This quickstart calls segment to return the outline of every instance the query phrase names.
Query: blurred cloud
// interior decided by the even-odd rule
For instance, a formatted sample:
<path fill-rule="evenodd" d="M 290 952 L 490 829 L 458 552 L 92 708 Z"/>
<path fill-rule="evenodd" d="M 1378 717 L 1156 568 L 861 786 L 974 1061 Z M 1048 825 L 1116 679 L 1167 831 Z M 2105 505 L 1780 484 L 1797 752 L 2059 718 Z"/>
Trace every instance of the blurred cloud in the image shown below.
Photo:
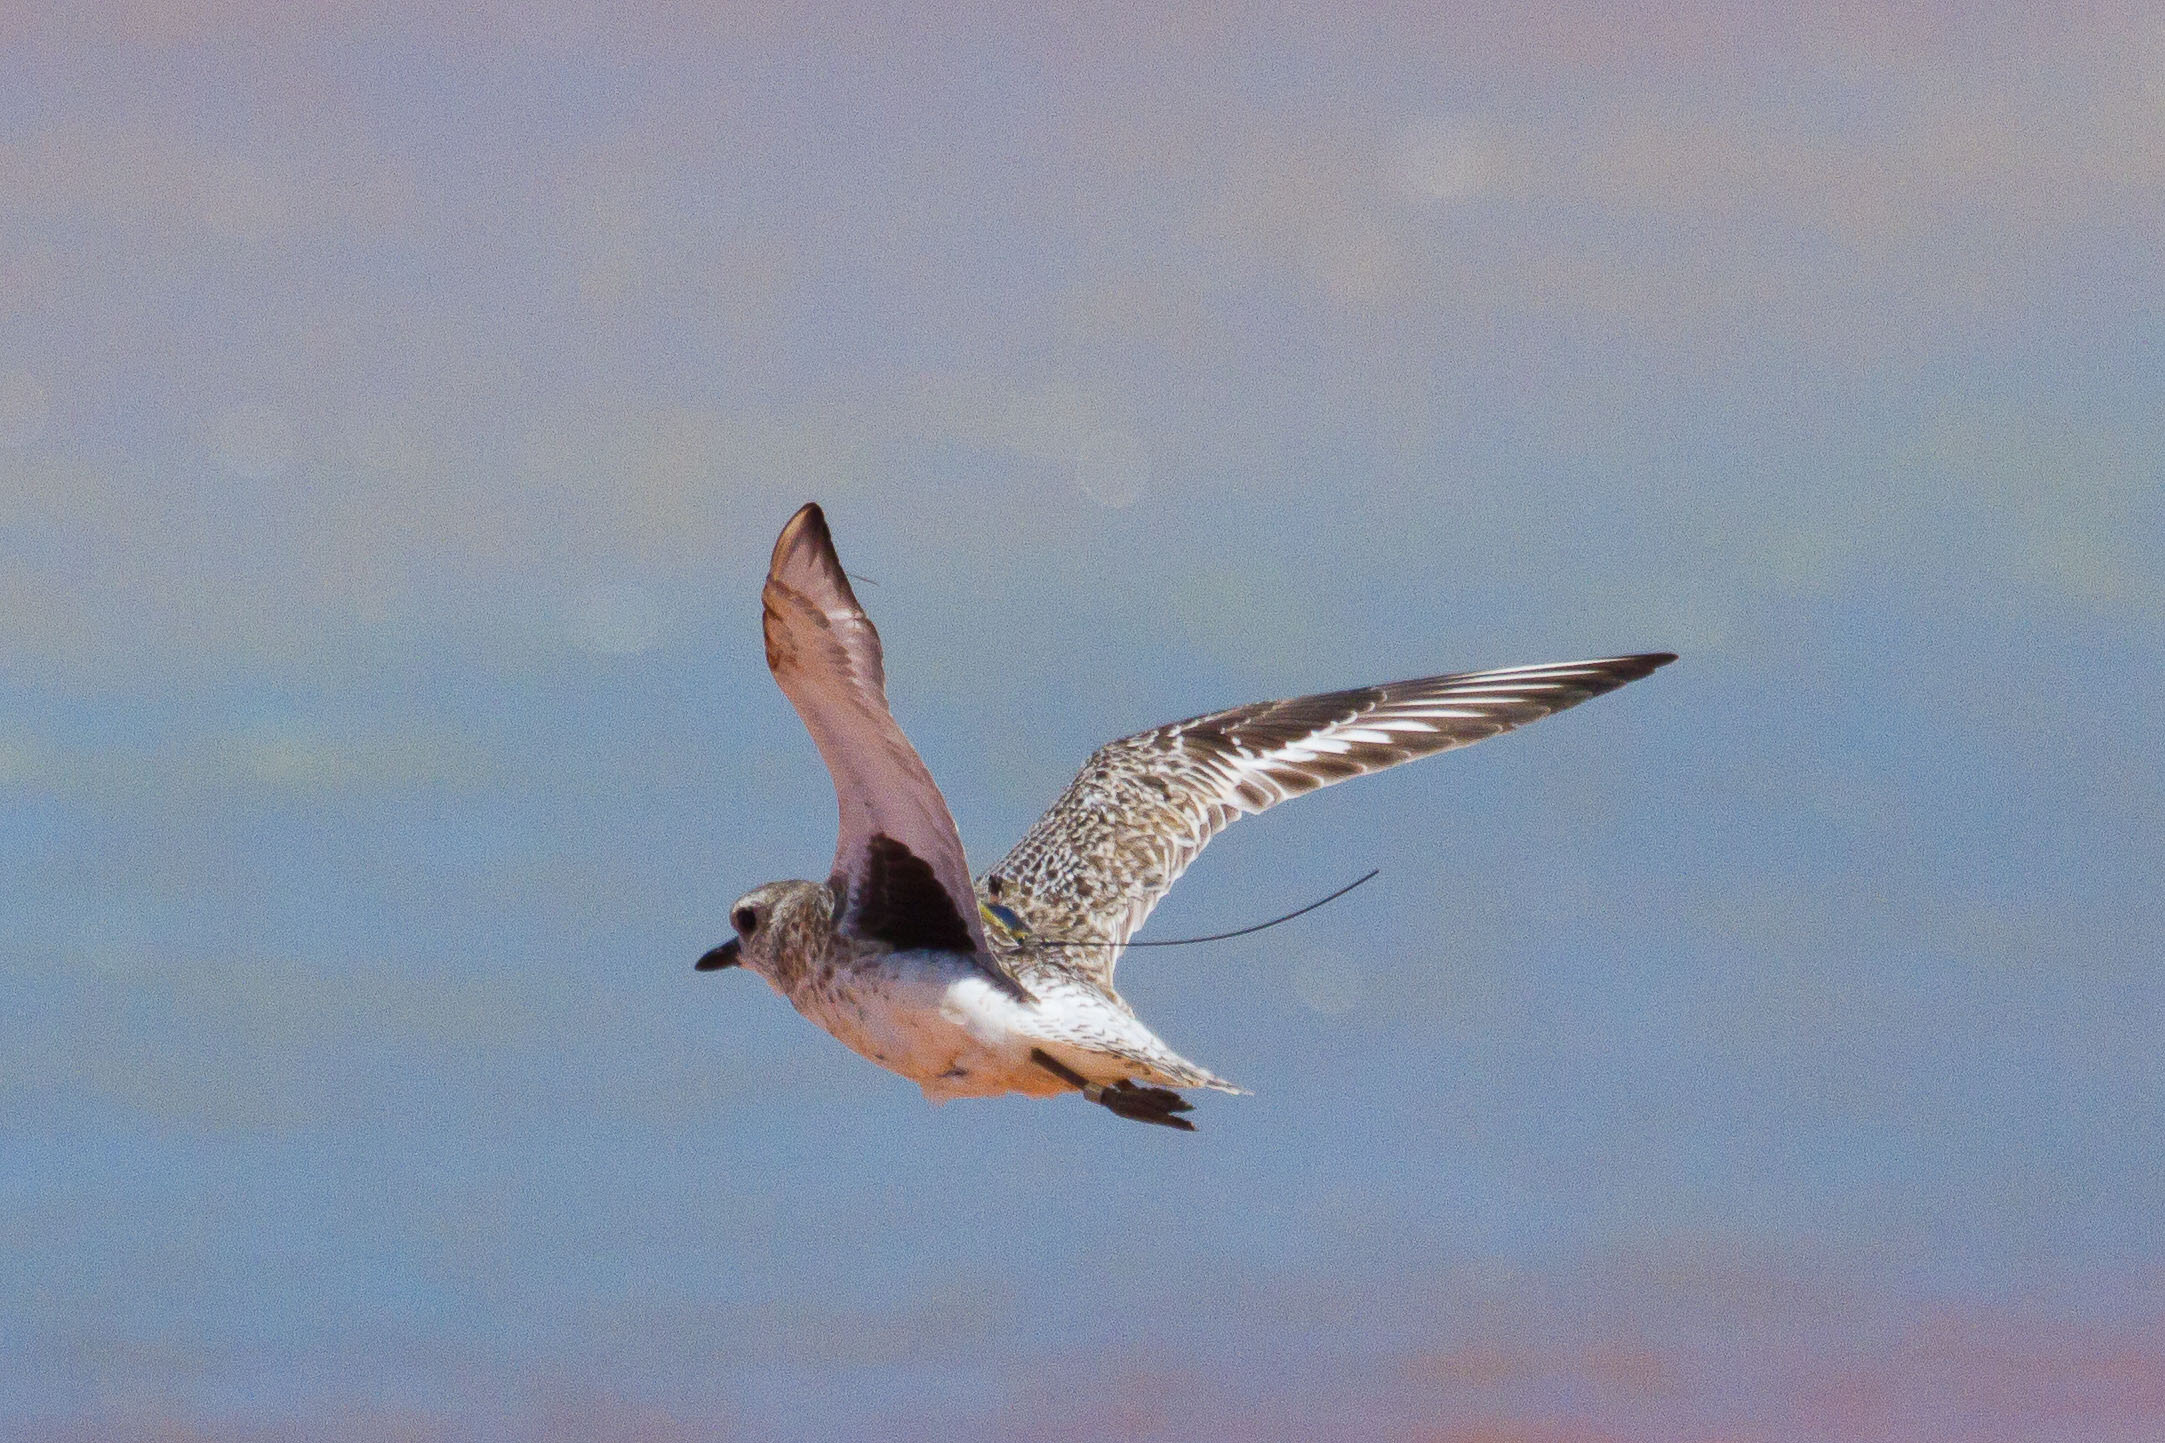
<path fill-rule="evenodd" d="M 479 1055 L 529 1042 L 540 1025 L 533 1001 L 496 982 L 449 980 L 394 967 L 330 970 L 293 961 L 176 956 L 144 912 L 122 910 L 88 923 L 74 960 L 55 970 L 17 968 L 19 980 L 67 998 L 35 1013 L 43 1027 L 14 1027 L 0 1041 L 7 1062 L 5 1089 L 17 1106 L 34 1098 L 52 1110 L 91 1103 L 158 1126 L 192 1130 L 286 1130 L 372 1119 L 411 1081 L 412 1071 L 449 1052 L 463 1070 Z M 389 1053 L 405 1057 L 406 1079 L 374 1077 Z"/>
<path fill-rule="evenodd" d="M 48 112 L 51 122 L 0 146 L 0 188 L 14 204 L 9 230 L 53 224 L 126 234 L 131 244 L 153 254 L 194 257 L 205 265 L 230 255 L 229 246 L 259 247 L 302 231 L 320 237 L 328 227 L 356 226 L 363 235 L 379 235 L 405 221 L 411 197 L 393 157 L 347 144 L 313 150 L 299 176 L 284 168 L 298 162 L 224 145 L 156 112 L 161 101 L 178 98 L 170 94 L 135 96 L 135 102 L 102 116 Z"/>
<path fill-rule="evenodd" d="M 1718 1240 L 1674 1240 L 1675 1270 L 1650 1279 L 1627 1255 L 1603 1256 L 1572 1276 L 1494 1278 L 1365 1272 L 1350 1284 L 1294 1277 L 1248 1297 L 1243 1356 L 1228 1358 L 1144 1324 L 1121 1345 L 1018 1351 L 984 1328 L 985 1300 L 960 1294 L 853 1316 L 627 1306 L 585 1320 L 607 1354 L 648 1350 L 679 1374 L 695 1354 L 742 1344 L 773 1368 L 767 1387 L 732 1404 L 684 1397 L 661 1376 L 635 1389 L 606 1388 L 572 1362 L 538 1385 L 471 1370 L 435 1406 L 390 1423 L 362 1406 L 329 1404 L 258 1425 L 266 1438 L 469 1437 L 485 1416 L 491 1438 L 673 1438 L 762 1433 L 832 1416 L 836 1389 L 889 1397 L 883 1436 L 917 1439 L 1302 1436 L 1322 1440 L 1592 1440 L 1735 1436 L 2013 1440 L 2070 1432 L 2112 1443 L 2137 1443 L 2165 1412 L 2154 1305 L 2113 1324 L 2074 1323 L 2048 1309 L 1923 1302 L 1854 1274 L 1804 1270 L 1786 1260 L 1723 1264 Z M 158 1418 L 102 1417 L 100 1438 L 256 1437 L 245 1417 Z M 1343 1324 L 1365 1301 L 1372 1317 L 1422 1316 L 1403 1350 L 1348 1347 Z M 940 1362 L 960 1339 L 974 1348 L 958 1379 Z M 63 1425 L 28 1437 L 75 1438 Z"/>
<path fill-rule="evenodd" d="M 0 446 L 19 447 L 35 441 L 43 431 L 50 413 L 50 392 L 30 371 L 18 368 L 0 374 Z"/>
<path fill-rule="evenodd" d="M 56 739 L 20 723 L 0 734 L 0 778 L 25 793 L 120 804 L 156 796 L 200 796 L 205 793 L 331 795 L 426 789 L 468 790 L 489 781 L 498 764 L 474 737 L 426 725 L 374 731 L 341 730 L 311 722 L 287 720 L 243 723 L 230 729 L 95 746 Z"/>
<path fill-rule="evenodd" d="M 214 419 L 209 429 L 209 446 L 219 465 L 235 476 L 254 481 L 274 481 L 284 474 L 294 463 L 296 443 L 291 422 L 276 407 L 249 405 L 228 409 Z"/>
<path fill-rule="evenodd" d="M 1359 1007 L 1366 1000 L 1367 988 L 1360 963 L 1339 953 L 1310 954 L 1294 964 L 1291 976 L 1292 990 L 1302 1003 L 1317 1013 L 1327 1016 L 1341 1016 Z"/>
<path fill-rule="evenodd" d="M 279 186 L 266 172 L 243 156 L 225 153 L 209 155 L 194 164 L 191 187 L 195 210 L 210 234 L 246 244 L 260 243 L 273 237 L 292 222 L 292 204 Z"/>
<path fill-rule="evenodd" d="M 604 655 L 633 655 L 649 650 L 660 641 L 667 623 L 659 599 L 649 590 L 635 584 L 595 585 L 582 592 L 574 603 L 568 627 L 573 642 L 584 649 Z"/>
<path fill-rule="evenodd" d="M 508 1406 L 466 1410 L 354 1406 L 310 1414 L 242 1419 L 151 1409 L 98 1417 L 92 1422 L 31 1422 L 21 1436 L 35 1443 L 259 1443 L 465 1443 L 480 1436 L 526 1443 L 720 1443 L 742 1435 L 726 1421 L 683 1418 L 664 1407 L 640 1403 L 601 1390 L 560 1388 L 550 1397 L 523 1397 Z"/>
<path fill-rule="evenodd" d="M 1115 509 L 1132 505 L 1144 495 L 1150 479 L 1150 458 L 1141 439 L 1129 431 L 1114 429 L 1094 432 L 1083 441 L 1075 461 L 1077 482 L 1093 501 Z"/>
<path fill-rule="evenodd" d="M 1491 146 L 1477 128 L 1462 122 L 1433 119 L 1412 123 L 1401 132 L 1392 148 L 1391 173 L 1399 192 L 1408 202 L 1419 205 L 1468 201 L 1491 183 L 1497 161 Z"/>
<path fill-rule="evenodd" d="M 933 428 L 931 435 L 974 447 L 1003 449 L 1035 462 L 1056 465 L 1073 463 L 1091 439 L 1106 405 L 1098 398 L 1073 385 L 1050 383 L 1025 390 L 984 376 L 927 374 L 919 377 L 908 399 L 909 412 Z"/>
<path fill-rule="evenodd" d="M 665 88 L 478 187 L 453 164 L 366 124 L 367 88 L 288 56 L 256 76 L 286 131 L 236 133 L 185 86 L 149 90 L 114 108 L 61 99 L 0 146 L 0 185 L 12 202 L 0 246 L 39 339 L 0 375 L 0 441 L 44 448 L 25 483 L 62 477 L 53 546 L 129 557 L 125 578 L 96 567 L 0 578 L 15 593 L 62 588 L 11 625 L 49 659 L 309 650 L 312 636 L 418 617 L 472 653 L 532 654 L 528 629 L 419 599 L 445 574 L 546 590 L 568 549 L 602 549 L 614 563 L 688 571 L 737 554 L 735 518 L 927 465 L 925 447 L 956 443 L 1068 477 L 1084 497 L 1115 510 L 1178 497 L 1220 455 L 1269 491 L 1271 456 L 1319 437 L 1419 458 L 1468 422 L 1467 347 L 1508 355 L 1528 325 L 1596 344 L 1627 334 L 1658 366 L 1720 372 L 1776 334 L 1818 365 L 1911 370 L 1965 340 L 2029 326 L 2054 273 L 2089 264 L 2085 234 L 2165 237 L 2165 120 L 2154 97 L 2155 34 L 2108 17 L 2056 37 L 2065 65 L 2010 71 L 2007 57 L 2038 36 L 1993 20 L 1962 40 L 1914 16 L 1850 28 L 1789 12 L 1691 37 L 1659 25 L 1626 37 L 1589 11 L 1573 22 L 1654 68 L 1636 87 L 1605 79 L 1560 104 L 1323 107 L 1228 92 L 1207 57 L 1234 23 L 1155 35 L 1139 54 L 1201 68 L 1193 94 L 1057 107 L 1057 166 L 1024 167 L 1025 206 L 940 217 L 918 211 L 881 151 L 793 153 L 783 135 Z M 1004 355 L 999 322 L 969 298 L 1037 280 L 976 274 L 985 246 L 1028 255 L 1056 225 L 1090 238 L 1029 314 L 1070 339 Z M 1839 494 L 1823 528 L 1800 511 L 1777 538 L 1750 517 L 1716 543 L 1822 578 L 1895 535 Z M 2141 545 L 2105 545 L 2077 510 L 2004 564 L 2060 577 L 2077 593 L 2137 596 L 2156 582 Z M 882 345 L 810 391 L 776 387 L 893 265 L 908 302 Z M 1505 408 L 1525 438 L 1588 446 L 1613 435 L 1626 382 L 1574 377 L 1544 405 Z M 1504 66 L 1559 64 L 1549 27 L 1455 14 L 1436 20 Z M 148 406 L 202 449 L 162 455 L 159 505 L 119 465 L 121 431 Z M 620 30 L 572 12 L 542 25 L 605 47 L 716 34 L 691 16 L 654 17 Z M 1797 47 L 1844 80 L 1838 93 L 1775 85 L 1740 59 L 1754 46 Z M 1734 507 L 1740 497 L 1705 482 L 1631 504 L 1643 529 Z M 231 596 L 208 596 L 202 530 L 244 530 L 251 557 Z M 796 206 L 773 178 L 813 161 L 853 199 Z M 1335 315 L 1299 362 L 1276 337 L 1310 305 Z M 150 35 L 217 32 L 257 10 L 215 7 Z M 1699 557 L 1681 536 L 1656 570 L 1686 590 Z M 1889 481 L 1911 499 L 1935 483 L 1916 454 Z M 271 489 L 242 496 L 197 488 L 204 471 Z M 945 333 L 984 364 L 926 364 Z M 693 356 L 710 374 L 686 394 L 667 358 Z M 292 103 L 317 81 L 330 111 L 312 118 Z M 849 226 L 892 237 L 885 249 L 848 244 Z"/>

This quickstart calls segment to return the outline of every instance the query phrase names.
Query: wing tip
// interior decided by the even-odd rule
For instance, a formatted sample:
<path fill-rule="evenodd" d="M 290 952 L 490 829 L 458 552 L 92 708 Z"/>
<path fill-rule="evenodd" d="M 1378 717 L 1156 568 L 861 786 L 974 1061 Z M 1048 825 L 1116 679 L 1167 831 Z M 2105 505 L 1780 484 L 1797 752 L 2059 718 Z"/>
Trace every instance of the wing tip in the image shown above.
<path fill-rule="evenodd" d="M 777 584 L 806 597 L 822 609 L 840 608 L 863 613 L 835 547 L 822 507 L 817 502 L 807 502 L 793 514 L 778 536 L 770 561 L 768 584 Z"/>
<path fill-rule="evenodd" d="M 1629 679 L 1636 680 L 1680 659 L 1677 653 L 1664 651 L 1628 655 L 1612 659 L 1609 664 L 1616 667 L 1619 672 L 1628 672 Z"/>
<path fill-rule="evenodd" d="M 816 554 L 834 555 L 832 537 L 821 506 L 816 502 L 807 502 L 794 512 L 780 532 L 771 557 L 770 570 L 778 570 L 789 556 L 808 543 Z"/>
<path fill-rule="evenodd" d="M 1619 685 L 1640 679 L 1679 659 L 1678 653 L 1669 652 L 1650 652 L 1608 656 L 1573 662 L 1555 663 L 1532 667 L 1504 669 L 1507 671 L 1572 673 L 1577 672 L 1597 672 L 1605 679 Z M 1478 676 L 1483 673 L 1468 674 Z"/>
<path fill-rule="evenodd" d="M 1572 664 L 1596 675 L 1584 679 L 1580 684 L 1589 687 L 1592 695 L 1599 695 L 1642 679 L 1679 659 L 1676 652 L 1651 652 L 1616 656 Z"/>

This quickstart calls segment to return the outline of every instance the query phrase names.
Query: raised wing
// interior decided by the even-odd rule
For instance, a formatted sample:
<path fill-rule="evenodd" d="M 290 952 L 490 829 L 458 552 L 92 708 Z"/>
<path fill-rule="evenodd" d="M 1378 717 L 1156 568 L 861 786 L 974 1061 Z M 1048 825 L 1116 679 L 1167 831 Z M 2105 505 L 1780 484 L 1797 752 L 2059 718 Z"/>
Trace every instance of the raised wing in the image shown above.
<path fill-rule="evenodd" d="M 1645 676 L 1676 658 L 1670 652 L 1426 678 L 1245 706 L 1170 724 L 1109 743 L 1096 752 L 1061 797 L 979 884 L 979 896 L 1004 933 L 995 942 L 1027 947 L 1033 937 L 1094 944 L 1046 951 L 1108 987 L 1121 948 L 1211 838 L 1234 820 L 1322 786 L 1478 741 L 1537 720 Z"/>
<path fill-rule="evenodd" d="M 929 948 L 983 954 L 986 950 L 964 853 L 955 824 L 924 764 L 895 721 L 886 702 L 881 642 L 847 582 L 820 507 L 808 503 L 789 520 L 776 544 L 763 592 L 766 657 L 777 681 L 805 724 L 831 773 L 839 801 L 840 833 L 831 882 L 842 905 L 837 925 L 846 933 L 887 941 L 898 950 Z"/>

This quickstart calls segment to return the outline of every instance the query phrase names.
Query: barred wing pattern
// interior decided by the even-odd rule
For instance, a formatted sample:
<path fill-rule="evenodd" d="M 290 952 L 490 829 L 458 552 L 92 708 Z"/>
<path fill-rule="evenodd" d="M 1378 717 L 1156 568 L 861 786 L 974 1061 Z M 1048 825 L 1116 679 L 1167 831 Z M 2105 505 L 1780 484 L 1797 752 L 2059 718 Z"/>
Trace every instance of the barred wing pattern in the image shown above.
<path fill-rule="evenodd" d="M 1245 706 L 1177 722 L 1109 743 L 1096 752 L 1057 802 L 977 885 L 989 916 L 1014 919 L 993 943 L 1003 952 L 1028 949 L 1030 936 L 1096 944 L 1044 950 L 1032 961 L 1077 970 L 1108 989 L 1120 950 L 1211 838 L 1237 818 L 1322 786 L 1479 741 L 1522 726 L 1639 679 L 1676 658 L 1668 652 L 1432 677 Z"/>

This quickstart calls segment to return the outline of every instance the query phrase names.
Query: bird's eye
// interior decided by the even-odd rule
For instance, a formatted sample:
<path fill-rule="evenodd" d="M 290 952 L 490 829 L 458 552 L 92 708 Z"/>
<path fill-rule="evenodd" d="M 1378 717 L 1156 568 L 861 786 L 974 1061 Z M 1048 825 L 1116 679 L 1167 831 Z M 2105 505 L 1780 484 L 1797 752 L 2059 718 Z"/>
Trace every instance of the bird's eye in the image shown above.
<path fill-rule="evenodd" d="M 757 912 L 751 906 L 743 906 L 734 910 L 731 919 L 733 927 L 743 937 L 748 938 L 752 936 L 758 927 L 759 919 Z"/>

